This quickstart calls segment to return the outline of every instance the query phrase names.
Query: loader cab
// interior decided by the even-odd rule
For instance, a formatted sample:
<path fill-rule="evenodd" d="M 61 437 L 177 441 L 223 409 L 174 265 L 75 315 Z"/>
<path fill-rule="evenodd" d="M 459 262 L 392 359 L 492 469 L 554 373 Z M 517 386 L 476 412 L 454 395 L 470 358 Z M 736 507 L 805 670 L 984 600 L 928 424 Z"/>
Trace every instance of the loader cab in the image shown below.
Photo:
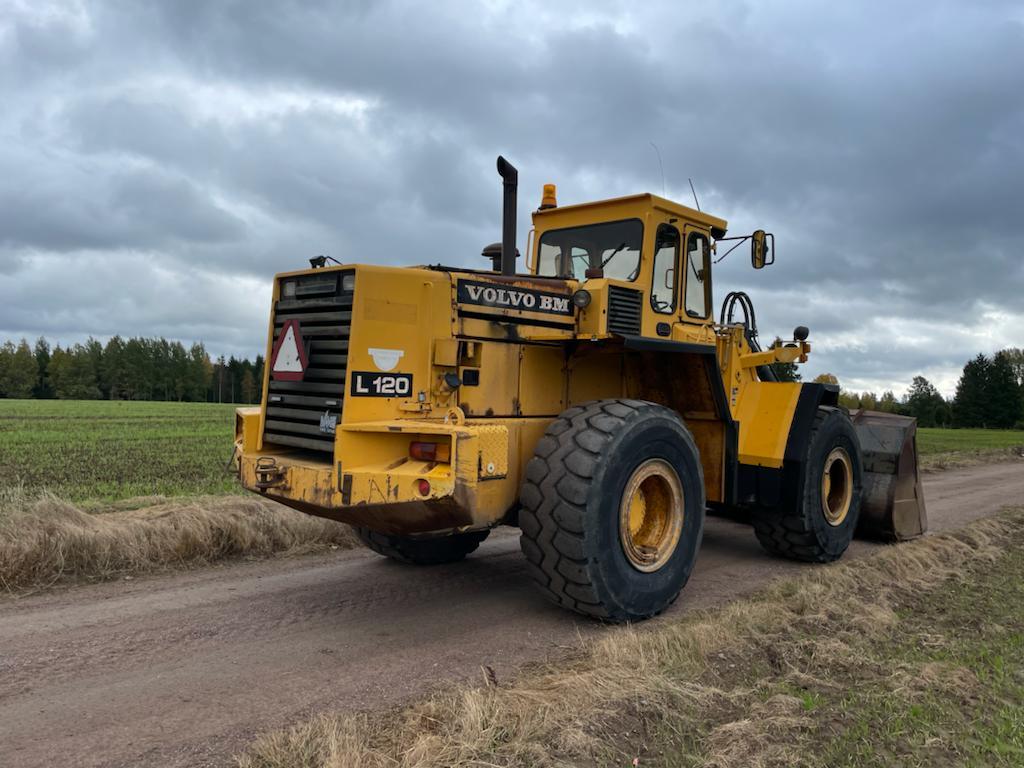
<path fill-rule="evenodd" d="M 593 309 L 582 307 L 580 332 L 606 327 L 609 334 L 698 339 L 713 322 L 711 264 L 713 238 L 725 236 L 726 221 L 651 194 L 559 207 L 546 189 L 545 205 L 533 214 L 534 230 L 530 264 L 531 272 L 538 277 L 573 280 L 594 299 Z M 594 316 L 595 311 L 609 316 L 607 326 Z"/>

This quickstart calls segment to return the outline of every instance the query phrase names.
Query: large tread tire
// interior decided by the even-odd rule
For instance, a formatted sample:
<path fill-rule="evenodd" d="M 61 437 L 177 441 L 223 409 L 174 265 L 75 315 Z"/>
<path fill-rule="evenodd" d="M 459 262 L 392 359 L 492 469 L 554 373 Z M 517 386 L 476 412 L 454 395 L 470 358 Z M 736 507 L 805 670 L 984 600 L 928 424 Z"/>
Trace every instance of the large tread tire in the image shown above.
<path fill-rule="evenodd" d="M 846 410 L 830 406 L 820 406 L 809 434 L 803 470 L 802 485 L 795 506 L 778 510 L 757 510 L 752 516 L 755 532 L 763 548 L 771 554 L 799 561 L 824 563 L 838 560 L 850 545 L 859 520 L 863 483 L 863 473 L 860 443 Z M 849 510 L 841 525 L 829 525 L 823 510 L 821 478 L 826 459 L 837 446 L 845 449 L 852 463 L 853 487 Z"/>
<path fill-rule="evenodd" d="M 361 541 L 369 548 L 378 554 L 403 563 L 418 565 L 435 565 L 460 561 L 476 549 L 487 538 L 489 530 L 475 531 L 435 537 L 412 537 L 379 533 L 363 527 L 355 527 L 356 532 Z"/>
<path fill-rule="evenodd" d="M 521 547 L 528 561 L 531 575 L 547 598 L 568 609 L 606 621 L 619 622 L 646 619 L 663 611 L 676 599 L 692 572 L 703 531 L 705 507 L 704 481 L 698 450 L 689 431 L 676 412 L 654 403 L 634 400 L 600 400 L 567 409 L 548 427 L 526 469 L 520 496 Z M 681 536 L 666 563 L 653 572 L 642 572 L 631 564 L 620 540 L 620 503 L 627 481 L 640 464 L 656 457 L 669 463 L 677 474 L 683 493 L 683 516 Z"/>

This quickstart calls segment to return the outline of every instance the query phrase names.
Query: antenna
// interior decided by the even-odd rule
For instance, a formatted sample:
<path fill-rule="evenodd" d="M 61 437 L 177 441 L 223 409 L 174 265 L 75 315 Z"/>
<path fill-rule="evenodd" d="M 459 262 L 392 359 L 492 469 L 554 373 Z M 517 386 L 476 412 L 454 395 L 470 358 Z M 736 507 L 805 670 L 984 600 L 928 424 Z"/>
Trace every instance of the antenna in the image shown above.
<path fill-rule="evenodd" d="M 661 173 L 663 192 L 663 197 L 666 197 L 666 190 L 664 170 L 661 156 L 660 151 L 657 146 L 653 141 L 649 142 L 654 149 L 656 153 L 659 162 L 659 166 Z"/>
<path fill-rule="evenodd" d="M 693 183 L 691 178 L 688 178 L 689 184 L 691 188 L 691 191 L 694 197 L 696 207 L 698 211 L 701 211 L 700 207 L 694 187 Z"/>

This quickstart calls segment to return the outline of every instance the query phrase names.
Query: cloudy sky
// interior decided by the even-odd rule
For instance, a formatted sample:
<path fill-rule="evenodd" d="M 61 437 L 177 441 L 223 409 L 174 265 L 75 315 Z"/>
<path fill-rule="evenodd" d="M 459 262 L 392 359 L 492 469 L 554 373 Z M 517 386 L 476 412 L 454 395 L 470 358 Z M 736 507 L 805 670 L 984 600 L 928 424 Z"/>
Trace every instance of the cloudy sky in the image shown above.
<path fill-rule="evenodd" d="M 120 333 L 204 341 L 211 352 L 251 356 L 263 350 L 270 277 L 322 252 L 346 262 L 482 264 L 480 247 L 500 238 L 500 189 L 493 158 L 502 152 L 520 168 L 520 248 L 543 182 L 557 182 L 561 203 L 663 189 L 655 143 L 662 154 L 667 195 L 688 204 L 692 176 L 703 208 L 729 220 L 733 235 L 763 226 L 777 237 L 777 265 L 756 273 L 738 250 L 715 273 L 716 301 L 731 289 L 747 289 L 755 299 L 762 336 L 787 335 L 796 324 L 809 325 L 816 348 L 805 374 L 833 371 L 847 388 L 904 391 L 912 376 L 922 372 L 950 395 L 962 364 L 976 353 L 1024 342 L 1024 4 L 998 1 L 633 3 L 583 2 L 185 2 L 0 0 L 0 339 L 45 336 L 65 343 Z"/>

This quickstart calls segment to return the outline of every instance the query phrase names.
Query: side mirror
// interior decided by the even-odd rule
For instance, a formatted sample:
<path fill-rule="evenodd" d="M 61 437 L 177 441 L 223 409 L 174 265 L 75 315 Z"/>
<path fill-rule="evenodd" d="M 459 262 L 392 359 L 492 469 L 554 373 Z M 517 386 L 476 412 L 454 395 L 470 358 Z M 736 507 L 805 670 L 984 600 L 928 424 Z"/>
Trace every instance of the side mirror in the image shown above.
<path fill-rule="evenodd" d="M 751 262 L 754 269 L 760 269 L 767 265 L 774 263 L 774 236 L 762 230 L 755 230 L 751 237 Z"/>

